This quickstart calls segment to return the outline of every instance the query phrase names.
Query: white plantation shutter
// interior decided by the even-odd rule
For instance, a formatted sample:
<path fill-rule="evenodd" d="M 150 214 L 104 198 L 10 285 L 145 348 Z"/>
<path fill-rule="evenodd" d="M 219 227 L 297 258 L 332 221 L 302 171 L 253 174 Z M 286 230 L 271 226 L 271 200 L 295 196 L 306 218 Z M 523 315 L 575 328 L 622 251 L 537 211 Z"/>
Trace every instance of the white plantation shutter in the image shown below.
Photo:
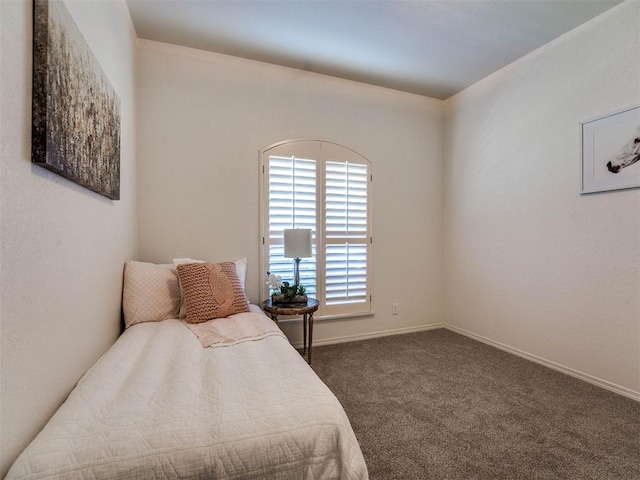
<path fill-rule="evenodd" d="M 269 272 L 280 276 L 283 280 L 293 284 L 293 267 L 292 260 L 284 257 L 283 229 L 300 228 L 309 228 L 312 232 L 312 239 L 316 234 L 317 202 L 317 169 L 315 160 L 298 158 L 294 157 L 270 156 L 268 164 L 269 205 L 268 214 L 269 244 Z M 300 283 L 306 287 L 308 295 L 312 296 L 316 294 L 315 281 L 316 277 L 315 258 L 300 260 Z M 315 247 L 313 251 L 315 256 Z"/>
<path fill-rule="evenodd" d="M 325 256 L 326 268 L 326 305 L 333 305 L 346 303 L 367 302 L 367 286 L 368 215 L 367 202 L 368 180 L 368 165 L 347 162 L 328 161 L 326 165 L 325 196 L 326 210 L 326 252 Z"/>
<path fill-rule="evenodd" d="M 313 237 L 316 226 L 316 185 L 317 177 L 315 160 L 288 157 L 270 156 L 269 161 L 269 237 L 274 238 L 283 238 L 283 230 L 294 228 L 311 228 Z"/>
<path fill-rule="evenodd" d="M 343 162 L 328 161 L 326 165 L 326 236 L 330 238 L 366 238 L 368 233 L 368 217 L 367 202 L 368 170 L 367 165 L 351 163 L 347 161 Z"/>
<path fill-rule="evenodd" d="M 332 244 L 326 245 L 326 305 L 334 305 L 344 303 L 366 302 L 367 292 L 367 244 L 355 244 L 346 243 L 337 245 Z"/>
<path fill-rule="evenodd" d="M 281 276 L 283 280 L 293 283 L 293 259 L 284 258 L 283 230 L 290 228 L 308 228 L 312 230 L 313 258 L 300 260 L 300 284 L 306 286 L 308 295 L 319 299 L 321 306 L 317 317 L 371 312 L 371 260 L 370 189 L 371 175 L 369 161 L 345 147 L 327 142 L 313 141 L 291 141 L 262 150 L 263 180 L 262 228 L 263 232 L 263 273 L 270 272 Z M 269 295 L 264 288 L 263 299 Z"/>

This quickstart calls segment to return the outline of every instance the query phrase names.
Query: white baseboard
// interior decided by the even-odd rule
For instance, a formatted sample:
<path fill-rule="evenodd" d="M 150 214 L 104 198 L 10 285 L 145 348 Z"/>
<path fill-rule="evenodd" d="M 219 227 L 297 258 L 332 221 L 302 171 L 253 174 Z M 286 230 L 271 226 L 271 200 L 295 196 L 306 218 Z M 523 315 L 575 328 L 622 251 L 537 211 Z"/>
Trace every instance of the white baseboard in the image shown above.
<path fill-rule="evenodd" d="M 445 325 L 441 323 L 424 325 L 412 327 L 406 327 L 395 329 L 386 330 L 363 334 L 350 335 L 313 340 L 313 346 L 319 346 L 343 343 L 358 341 L 393 335 L 403 334 L 443 328 Z M 302 347 L 302 341 L 298 344 L 294 345 L 297 349 Z"/>
<path fill-rule="evenodd" d="M 487 338 L 461 328 L 445 323 L 437 323 L 425 325 L 386 330 L 363 334 L 350 335 L 314 340 L 314 346 L 319 346 L 359 341 L 381 337 L 444 328 L 507 352 L 592 384 L 634 400 L 640 402 L 640 392 L 635 391 L 551 361 Z M 301 348 L 303 343 L 301 342 L 294 347 Z"/>
<path fill-rule="evenodd" d="M 469 331 L 447 324 L 442 324 L 443 327 L 452 331 L 489 345 L 499 349 L 534 362 L 563 373 L 632 399 L 640 402 L 640 392 L 635 391 L 584 373 L 526 352 L 492 340 Z"/>

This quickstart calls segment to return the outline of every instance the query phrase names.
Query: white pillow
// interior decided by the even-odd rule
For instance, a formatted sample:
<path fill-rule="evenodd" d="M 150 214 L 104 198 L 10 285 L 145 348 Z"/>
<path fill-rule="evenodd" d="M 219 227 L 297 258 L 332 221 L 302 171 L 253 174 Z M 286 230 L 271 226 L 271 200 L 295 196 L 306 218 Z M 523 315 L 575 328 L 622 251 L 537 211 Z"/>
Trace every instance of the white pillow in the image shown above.
<path fill-rule="evenodd" d="M 243 258 L 234 262 L 236 266 L 236 271 L 243 289 L 245 289 L 245 285 L 247 266 L 247 258 Z M 181 298 L 178 318 L 182 319 L 186 317 L 186 305 L 184 291 L 182 285 L 179 283 L 180 294 Z M 196 263 L 207 263 L 207 261 L 199 260 L 188 258 L 176 258 L 172 260 L 175 267 L 181 264 Z"/>
<path fill-rule="evenodd" d="M 123 309 L 126 328 L 137 323 L 161 321 L 170 318 L 177 318 L 181 300 L 177 274 L 174 265 L 160 265 L 143 262 L 130 261 L 125 263 L 123 289 Z"/>

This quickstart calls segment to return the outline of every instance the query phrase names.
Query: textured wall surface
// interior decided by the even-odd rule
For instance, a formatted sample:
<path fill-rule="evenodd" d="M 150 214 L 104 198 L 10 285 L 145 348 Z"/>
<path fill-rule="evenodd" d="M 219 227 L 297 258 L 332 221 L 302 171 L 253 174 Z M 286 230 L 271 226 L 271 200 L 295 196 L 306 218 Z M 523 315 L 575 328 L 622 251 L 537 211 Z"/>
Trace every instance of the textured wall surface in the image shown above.
<path fill-rule="evenodd" d="M 478 83 L 447 101 L 448 112 L 445 130 L 445 321 L 465 330 L 617 386 L 620 391 L 640 396 L 640 189 L 580 196 L 581 144 L 579 122 L 640 103 L 640 2 L 628 1 Z"/>
<path fill-rule="evenodd" d="M 2 1 L 0 7 L 2 29 L 0 33 L 0 144 L 2 149 L 0 167 L 0 354 L 0 430 L 1 434 L 0 477 L 4 476 L 11 463 L 55 411 L 81 376 L 114 341 L 120 330 L 120 305 L 123 262 L 136 256 L 137 240 L 136 214 L 135 117 L 135 36 L 125 2 L 66 2 L 70 12 L 121 100 L 122 125 L 121 162 L 121 201 L 114 202 L 31 163 L 30 141 L 31 129 L 31 86 L 32 2 Z"/>
<path fill-rule="evenodd" d="M 316 322 L 315 340 L 420 326 L 441 321 L 441 257 L 442 199 L 441 180 L 442 102 L 413 95 L 296 70 L 154 42 L 140 41 L 138 54 L 139 208 L 140 259 L 162 263 L 183 256 L 219 261 L 248 257 L 247 289 L 250 300 L 257 302 L 265 279 L 259 278 L 259 150 L 278 141 L 299 138 L 316 138 L 340 143 L 367 157 L 373 164 L 374 281 L 373 286 L 375 317 Z M 288 331 L 294 341 L 302 334 L 298 323 Z M 400 315 L 391 316 L 391 302 L 399 303 Z"/>

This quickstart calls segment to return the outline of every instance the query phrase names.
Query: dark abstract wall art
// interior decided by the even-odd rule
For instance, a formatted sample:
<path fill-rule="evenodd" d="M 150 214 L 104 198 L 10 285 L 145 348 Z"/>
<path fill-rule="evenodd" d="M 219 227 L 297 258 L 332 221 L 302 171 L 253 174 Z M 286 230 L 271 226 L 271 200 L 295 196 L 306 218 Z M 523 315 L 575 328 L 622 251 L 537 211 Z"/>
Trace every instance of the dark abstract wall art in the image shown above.
<path fill-rule="evenodd" d="M 120 200 L 120 101 L 62 0 L 34 0 L 33 65 L 32 162 L 111 199 Z"/>

